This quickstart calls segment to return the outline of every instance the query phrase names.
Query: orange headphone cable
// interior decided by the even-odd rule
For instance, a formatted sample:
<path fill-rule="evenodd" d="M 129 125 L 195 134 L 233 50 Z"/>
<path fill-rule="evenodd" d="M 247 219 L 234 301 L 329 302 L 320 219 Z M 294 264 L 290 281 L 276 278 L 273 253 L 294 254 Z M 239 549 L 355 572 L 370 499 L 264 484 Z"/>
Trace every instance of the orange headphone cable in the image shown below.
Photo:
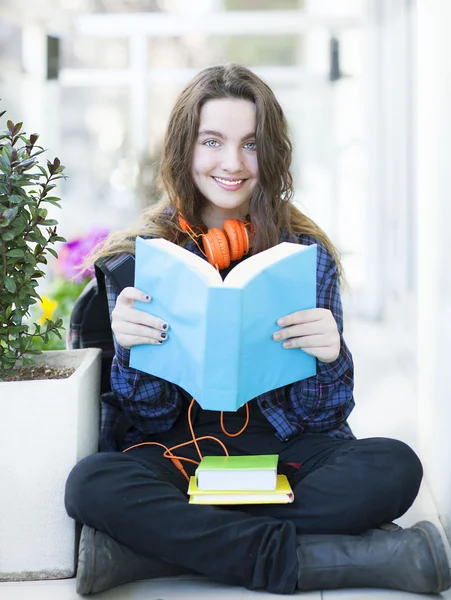
<path fill-rule="evenodd" d="M 196 239 L 196 237 L 200 237 L 205 234 L 202 233 L 198 234 L 195 233 L 189 224 L 187 224 L 187 228 L 185 232 L 194 242 L 197 246 L 200 252 L 207 258 L 206 254 L 199 244 Z"/>
<path fill-rule="evenodd" d="M 207 439 L 211 439 L 217 442 L 222 448 L 226 456 L 230 456 L 224 442 L 213 436 L 206 436 L 196 437 L 191 419 L 191 412 L 195 401 L 192 397 L 188 410 L 188 422 L 192 439 L 169 448 L 165 445 L 159 442 L 142 442 L 131 446 L 121 451 L 124 453 L 134 448 L 146 445 L 156 445 L 165 448 L 163 456 L 171 460 L 176 468 L 180 471 L 189 483 L 189 477 L 180 461 L 185 461 L 199 466 L 199 462 L 185 457 L 173 455 L 173 450 L 192 444 L 195 445 L 200 461 L 203 457 L 199 447 L 198 442 Z M 246 422 L 240 431 L 235 433 L 230 433 L 225 430 L 222 410 L 220 416 L 222 432 L 229 437 L 237 437 L 245 430 L 249 422 L 249 408 L 246 402 Z"/>
<path fill-rule="evenodd" d="M 248 425 L 250 416 L 248 403 L 245 404 L 246 412 L 246 420 L 244 425 L 241 430 L 235 433 L 230 433 L 225 429 L 224 422 L 224 414 L 221 410 L 220 417 L 220 422 L 223 433 L 229 437 L 236 437 L 240 435 L 244 432 Z"/>
<path fill-rule="evenodd" d="M 189 481 L 189 477 L 186 472 L 180 460 L 185 460 L 192 463 L 199 464 L 194 460 L 183 457 L 176 456 L 172 454 L 171 449 L 161 443 L 157 442 L 140 442 L 142 443 L 135 444 L 123 450 L 122 453 L 126 453 L 127 451 L 131 450 L 140 446 L 149 445 L 156 445 L 165 448 L 165 453 L 164 451 L 163 456 L 169 458 L 173 463 L 176 468 L 181 471 L 185 478 Z M 179 446 L 173 447 L 175 448 Z"/>

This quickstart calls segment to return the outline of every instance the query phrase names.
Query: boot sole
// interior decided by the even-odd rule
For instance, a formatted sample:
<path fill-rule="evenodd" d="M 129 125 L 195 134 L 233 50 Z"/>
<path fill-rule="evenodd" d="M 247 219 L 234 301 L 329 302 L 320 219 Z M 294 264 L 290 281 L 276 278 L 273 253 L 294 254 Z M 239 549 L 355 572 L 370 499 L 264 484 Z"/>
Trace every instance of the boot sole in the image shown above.
<path fill-rule="evenodd" d="M 81 533 L 79 547 L 76 584 L 76 592 L 80 595 L 87 595 L 91 593 L 92 587 L 94 582 L 95 566 L 95 530 L 85 525 L 84 525 Z"/>
<path fill-rule="evenodd" d="M 429 593 L 438 593 L 447 590 L 451 587 L 451 581 L 450 566 L 448 562 L 446 549 L 440 533 L 435 525 L 427 521 L 420 521 L 411 528 L 414 529 L 419 529 L 427 538 L 433 559 L 438 575 L 438 587 Z"/>

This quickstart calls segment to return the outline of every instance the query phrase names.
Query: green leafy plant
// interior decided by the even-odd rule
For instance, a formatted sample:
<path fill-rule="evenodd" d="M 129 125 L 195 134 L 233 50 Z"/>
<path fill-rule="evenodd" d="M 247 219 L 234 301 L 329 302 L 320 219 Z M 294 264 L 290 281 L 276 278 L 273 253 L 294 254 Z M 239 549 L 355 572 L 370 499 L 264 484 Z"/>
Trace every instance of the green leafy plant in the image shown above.
<path fill-rule="evenodd" d="M 0 130 L 0 376 L 14 368 L 19 360 L 24 367 L 33 363 L 31 355 L 41 351 L 32 345 L 35 340 L 40 339 L 45 343 L 53 335 L 62 337 L 60 331 L 63 327 L 62 319 L 46 319 L 44 323 L 30 323 L 28 319 L 32 305 L 41 299 L 37 290 L 39 279 L 46 275 L 43 269 L 49 255 L 59 257 L 53 246 L 58 242 L 66 242 L 57 233 L 57 221 L 48 217 L 48 205 L 60 206 L 60 198 L 51 194 L 56 185 L 55 181 L 64 177 L 64 168 L 57 157 L 45 167 L 39 164 L 38 158 L 45 150 L 36 144 L 39 136 L 35 133 L 26 138 L 26 133 L 22 131 L 22 123 L 6 122 L 7 129 Z"/>

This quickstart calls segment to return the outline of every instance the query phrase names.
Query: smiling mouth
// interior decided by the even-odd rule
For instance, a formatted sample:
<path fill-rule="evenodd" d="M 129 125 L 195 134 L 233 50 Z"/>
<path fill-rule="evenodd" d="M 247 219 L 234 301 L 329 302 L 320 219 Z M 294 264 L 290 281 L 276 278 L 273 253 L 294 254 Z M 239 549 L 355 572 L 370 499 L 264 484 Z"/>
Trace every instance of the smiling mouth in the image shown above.
<path fill-rule="evenodd" d="M 226 186 L 234 187 L 235 186 L 240 185 L 245 181 L 247 181 L 244 179 L 239 179 L 233 180 L 225 179 L 218 177 L 214 177 L 213 175 L 213 179 Z"/>

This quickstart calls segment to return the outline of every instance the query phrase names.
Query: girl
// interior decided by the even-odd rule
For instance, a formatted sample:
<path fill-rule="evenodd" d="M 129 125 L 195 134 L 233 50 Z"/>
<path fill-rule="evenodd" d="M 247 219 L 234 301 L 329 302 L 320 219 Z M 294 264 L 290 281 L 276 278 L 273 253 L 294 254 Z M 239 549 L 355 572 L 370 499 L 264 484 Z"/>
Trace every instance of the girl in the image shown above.
<path fill-rule="evenodd" d="M 346 421 L 353 407 L 353 360 L 344 340 L 340 294 L 341 265 L 336 251 L 323 231 L 292 204 L 291 145 L 283 112 L 271 89 L 247 68 L 235 64 L 206 68 L 183 90 L 172 112 L 165 140 L 161 170 L 165 199 L 145 212 L 138 228 L 113 235 L 95 257 L 105 273 L 116 351 L 110 379 L 118 406 L 109 406 L 103 420 L 102 441 L 104 451 L 79 461 L 68 478 L 65 501 L 68 514 L 82 524 L 77 583 L 78 594 L 90 594 L 130 581 L 186 573 L 200 574 L 217 581 L 280 594 L 344 587 L 384 587 L 419 592 L 438 592 L 450 586 L 448 562 L 440 535 L 431 523 L 421 522 L 406 531 L 382 526 L 405 513 L 416 497 L 422 477 L 422 465 L 412 449 L 398 440 L 379 438 L 356 440 Z M 163 345 L 171 334 L 171 324 L 132 307 L 135 300 L 152 301 L 135 287 L 118 285 L 116 273 L 128 263 L 137 235 L 163 237 L 217 264 L 223 278 L 247 253 L 255 254 L 283 241 L 318 245 L 317 272 L 317 308 L 280 316 L 273 341 L 291 352 L 305 351 L 317 358 L 317 375 L 255 398 L 236 413 L 228 413 L 223 424 L 219 413 L 197 409 L 192 418 L 197 436 L 214 435 L 226 444 L 230 454 L 279 454 L 280 471 L 287 474 L 296 497 L 292 504 L 223 507 L 188 505 L 185 473 L 192 476 L 195 466 L 192 462 L 177 463 L 164 457 L 161 446 L 170 447 L 191 439 L 187 417 L 189 399 L 178 386 L 128 367 L 131 346 L 138 344 Z M 113 434 L 122 418 L 130 424 L 117 450 L 113 450 Z M 210 439 L 200 443 L 204 455 L 224 453 L 218 444 Z M 186 459 L 199 459 L 194 447 L 187 445 L 180 451 Z M 250 412 L 247 427 L 243 427 L 246 409 Z"/>

